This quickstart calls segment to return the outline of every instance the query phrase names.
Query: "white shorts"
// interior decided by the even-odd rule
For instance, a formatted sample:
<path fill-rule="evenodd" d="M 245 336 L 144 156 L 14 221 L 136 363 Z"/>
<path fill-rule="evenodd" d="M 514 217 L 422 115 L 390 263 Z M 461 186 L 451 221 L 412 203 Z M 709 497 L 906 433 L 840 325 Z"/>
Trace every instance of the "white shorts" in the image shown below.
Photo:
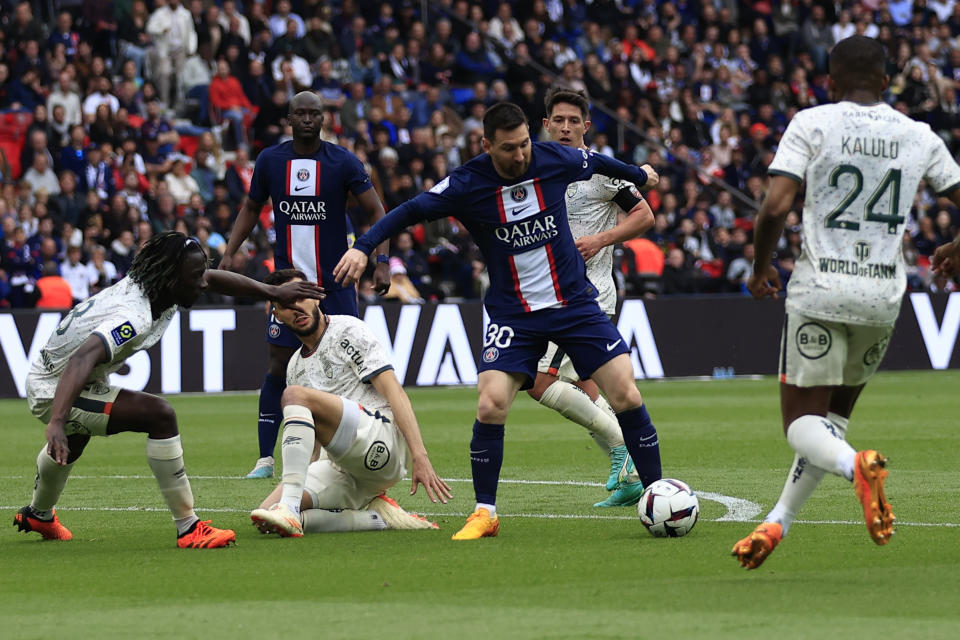
<path fill-rule="evenodd" d="M 554 342 L 549 342 L 545 353 L 538 363 L 537 371 L 569 381 L 579 381 L 580 379 L 569 356 Z"/>
<path fill-rule="evenodd" d="M 795 313 L 786 312 L 781 342 L 779 373 L 780 382 L 801 387 L 828 386 L 857 386 L 866 382 L 876 371 L 884 356 L 894 329 L 894 325 L 880 326 L 858 325 L 819 320 Z"/>
<path fill-rule="evenodd" d="M 87 384 L 75 400 L 65 423 L 65 432 L 67 436 L 75 434 L 99 436 L 106 436 L 111 411 L 121 388 L 101 381 L 96 381 Z M 43 397 L 36 397 L 28 377 L 27 388 L 27 398 L 28 406 L 32 414 L 45 424 L 49 422 L 52 411 L 53 398 Z"/>
<path fill-rule="evenodd" d="M 361 409 L 355 420 L 356 433 L 355 438 L 345 454 L 334 460 L 326 449 L 321 450 L 320 457 L 309 465 L 304 489 L 312 500 L 314 508 L 329 509 L 360 509 L 366 506 L 372 499 L 397 483 L 405 476 L 407 470 L 408 448 L 405 440 L 394 423 L 383 417 L 376 417 Z"/>

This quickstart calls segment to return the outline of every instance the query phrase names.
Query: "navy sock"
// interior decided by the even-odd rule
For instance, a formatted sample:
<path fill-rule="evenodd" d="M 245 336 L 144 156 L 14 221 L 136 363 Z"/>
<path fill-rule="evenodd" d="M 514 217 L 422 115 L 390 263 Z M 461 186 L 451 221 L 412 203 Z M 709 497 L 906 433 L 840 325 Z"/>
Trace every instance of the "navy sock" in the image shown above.
<path fill-rule="evenodd" d="M 480 423 L 478 419 L 473 426 L 473 435 L 470 445 L 470 456 L 474 489 L 477 502 L 495 505 L 499 475 L 503 458 L 504 432 L 504 425 Z"/>
<path fill-rule="evenodd" d="M 259 397 L 259 410 L 258 433 L 260 457 L 273 456 L 282 414 L 281 397 L 286 385 L 283 377 L 266 373 Z"/>
<path fill-rule="evenodd" d="M 625 444 L 634 462 L 637 472 L 644 487 L 648 486 L 655 481 L 661 479 L 662 475 L 658 436 L 645 407 L 645 405 L 616 414 L 624 437 Z"/>

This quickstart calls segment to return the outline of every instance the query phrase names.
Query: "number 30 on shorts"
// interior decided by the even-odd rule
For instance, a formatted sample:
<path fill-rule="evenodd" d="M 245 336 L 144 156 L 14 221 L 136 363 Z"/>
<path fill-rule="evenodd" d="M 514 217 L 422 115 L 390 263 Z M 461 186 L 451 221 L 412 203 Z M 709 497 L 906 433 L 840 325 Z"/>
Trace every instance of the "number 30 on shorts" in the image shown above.
<path fill-rule="evenodd" d="M 497 324 L 489 324 L 483 345 L 484 347 L 495 346 L 502 349 L 509 347 L 515 334 L 514 330 L 508 326 L 501 326 Z"/>

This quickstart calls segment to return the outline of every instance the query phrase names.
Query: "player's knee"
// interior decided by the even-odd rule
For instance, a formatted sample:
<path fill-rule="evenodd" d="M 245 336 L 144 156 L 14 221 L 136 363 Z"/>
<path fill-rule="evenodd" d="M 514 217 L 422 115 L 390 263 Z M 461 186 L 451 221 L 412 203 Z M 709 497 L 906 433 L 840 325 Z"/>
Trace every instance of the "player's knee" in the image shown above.
<path fill-rule="evenodd" d="M 178 434 L 177 420 L 175 412 L 170 403 L 163 399 L 157 397 L 156 401 L 150 409 L 151 421 L 150 437 L 160 439 L 172 437 Z"/>
<path fill-rule="evenodd" d="M 639 391 L 635 386 L 631 384 L 611 390 L 606 393 L 608 402 L 615 412 L 621 412 L 642 406 L 643 401 Z"/>
<path fill-rule="evenodd" d="M 292 405 L 305 405 L 307 400 L 307 388 L 299 385 L 292 385 L 285 388 L 281 397 L 281 406 L 284 407 Z"/>
<path fill-rule="evenodd" d="M 482 394 L 479 399 L 477 416 L 479 420 L 484 423 L 495 424 L 501 424 L 505 422 L 506 416 L 509 410 L 510 403 L 506 397 L 500 397 L 490 394 Z"/>
<path fill-rule="evenodd" d="M 67 464 L 71 464 L 77 460 L 82 454 L 91 437 L 89 435 L 73 434 L 66 437 L 69 450 Z"/>

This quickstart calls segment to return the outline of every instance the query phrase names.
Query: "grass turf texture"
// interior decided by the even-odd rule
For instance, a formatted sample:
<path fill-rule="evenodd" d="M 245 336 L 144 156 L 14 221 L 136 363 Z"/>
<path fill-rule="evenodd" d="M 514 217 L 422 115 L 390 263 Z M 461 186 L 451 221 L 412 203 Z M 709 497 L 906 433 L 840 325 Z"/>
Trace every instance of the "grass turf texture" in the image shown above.
<path fill-rule="evenodd" d="M 70 543 L 42 542 L 9 526 L 16 508 L 29 502 L 36 454 L 43 441 L 43 426 L 29 415 L 24 401 L 0 401 L 5 454 L 0 462 L 0 489 L 6 526 L 0 527 L 0 637 L 9 638 L 271 638 L 292 633 L 323 638 L 618 638 L 706 637 L 715 638 L 840 638 L 879 634 L 894 638 L 955 638 L 960 613 L 956 576 L 960 567 L 960 436 L 956 429 L 958 374 L 950 371 L 878 375 L 868 386 L 851 421 L 850 442 L 857 448 L 877 448 L 892 459 L 886 491 L 901 524 L 893 541 L 881 549 L 870 542 L 851 484 L 828 475 L 782 544 L 760 570 L 745 572 L 728 553 L 734 542 L 754 528 L 753 522 L 716 521 L 728 512 L 720 503 L 701 498 L 701 520 L 692 533 L 681 539 L 654 539 L 643 530 L 633 508 L 597 510 L 591 504 L 605 496 L 606 463 L 582 429 L 521 396 L 508 423 L 503 479 L 565 483 L 500 485 L 501 532 L 499 538 L 455 543 L 449 539 L 473 505 L 467 449 L 476 400 L 473 389 L 409 390 L 435 467 L 452 485 L 456 498 L 448 505 L 432 505 L 421 492 L 410 498 L 408 481 L 389 491 L 406 508 L 432 514 L 442 531 L 312 535 L 299 540 L 260 536 L 249 523 L 248 513 L 272 487 L 273 480 L 240 480 L 256 458 L 254 395 L 174 397 L 199 516 L 238 531 L 238 545 L 232 549 L 201 551 L 175 549 L 175 530 L 144 459 L 144 436 L 128 434 L 93 441 L 75 468 L 58 513 L 76 537 Z M 640 383 L 660 435 L 665 475 L 686 480 L 694 489 L 760 503 L 764 514 L 778 497 L 792 454 L 780 432 L 776 381 L 768 380 Z"/>

